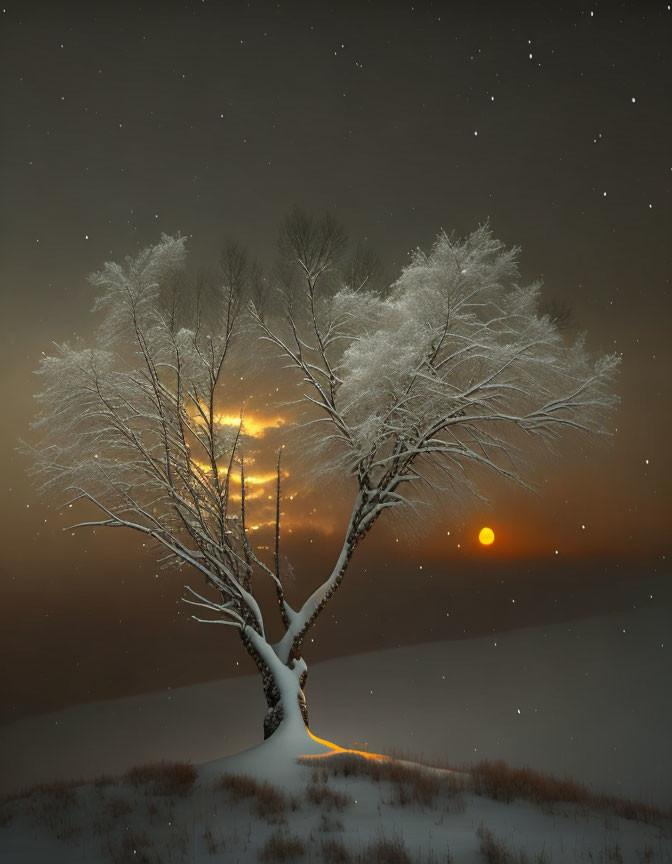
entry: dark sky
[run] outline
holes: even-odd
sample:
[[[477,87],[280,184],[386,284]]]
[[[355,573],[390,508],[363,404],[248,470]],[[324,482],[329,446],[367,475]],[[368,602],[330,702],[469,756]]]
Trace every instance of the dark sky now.
[[[672,271],[672,13],[667,2],[560,4],[341,2],[34,3],[8,1],[2,10],[1,270],[2,300],[1,376],[3,389],[2,604],[3,673],[2,720],[60,705],[250,671],[235,641],[186,621],[178,603],[183,579],[157,572],[134,537],[71,536],[60,531],[67,521],[37,500],[25,476],[26,460],[14,450],[31,421],[36,365],[51,343],[90,333],[92,295],[85,276],[109,258],[120,259],[157,240],[161,232],[188,234],[192,264],[213,265],[227,236],[241,240],[267,264],[273,258],[278,222],[294,203],[318,212],[329,209],[344,223],[352,239],[367,238],[393,278],[413,247],[428,245],[441,228],[464,235],[487,219],[500,239],[521,246],[524,279],[543,278],[548,295],[570,302],[577,330],[587,329],[590,349],[623,353],[614,444],[600,449],[567,450],[558,463],[537,468],[540,497],[492,486],[490,510],[476,506],[447,519],[418,541],[379,525],[357,558],[347,583],[315,633],[313,659],[365,648],[444,638],[645,604],[669,604],[670,476],[670,275]],[[297,566],[297,597],[329,566],[338,545],[348,489],[320,495],[320,514],[309,514],[316,499],[300,495],[291,513],[294,527],[285,547]],[[483,524],[493,525],[498,540],[488,551],[479,548],[475,536]]]

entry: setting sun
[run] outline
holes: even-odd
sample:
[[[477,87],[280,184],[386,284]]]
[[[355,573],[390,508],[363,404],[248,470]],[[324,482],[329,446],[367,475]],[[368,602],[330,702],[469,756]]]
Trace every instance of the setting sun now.
[[[487,527],[483,527],[479,533],[479,542],[483,545],[487,546],[491,545],[494,541],[495,537],[494,532],[491,528]]]

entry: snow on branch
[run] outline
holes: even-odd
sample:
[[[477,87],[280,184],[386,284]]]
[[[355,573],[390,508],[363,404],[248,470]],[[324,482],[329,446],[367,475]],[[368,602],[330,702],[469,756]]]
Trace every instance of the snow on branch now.
[[[440,233],[430,252],[416,251],[387,295],[348,287],[344,278],[341,290],[322,293],[307,284],[302,305],[297,299],[275,320],[261,323],[263,334],[300,372],[308,387],[303,397],[308,409],[305,422],[318,473],[347,473],[359,479],[361,487],[388,494],[412,465],[430,486],[438,471],[452,471],[452,480],[459,485],[461,472],[454,469],[455,462],[476,461],[513,480],[522,483],[520,433],[554,441],[570,429],[603,436],[617,399],[612,390],[619,357],[589,358],[582,337],[569,344],[552,316],[540,312],[540,284],[518,285],[517,249],[506,250],[485,225],[462,241]],[[312,264],[298,243],[291,249],[309,283]]]
[[[582,335],[570,343],[560,313],[546,311],[539,284],[519,285],[516,249],[506,249],[485,225],[461,241],[441,232],[429,251],[416,250],[390,289],[382,290],[376,256],[362,248],[347,260],[344,232],[329,215],[315,221],[296,209],[284,223],[280,237],[281,260],[267,279],[236,243],[225,247],[217,279],[199,278],[191,285],[185,274],[186,239],[167,236],[123,264],[108,263],[92,277],[100,323],[93,346],[61,345],[41,362],[37,420],[34,425],[33,470],[44,492],[91,509],[77,525],[130,528],[155,541],[166,565],[186,563],[203,577],[217,597],[216,601],[191,589],[186,602],[214,613],[212,621],[238,627],[259,664],[267,663],[264,617],[254,594],[257,577],[271,583],[286,632],[274,651],[285,664],[298,659],[305,634],[343,579],[353,551],[384,512],[410,514],[431,496],[458,500],[468,494],[483,495],[479,481],[484,471],[530,488],[525,458],[534,439],[551,446],[566,435],[606,436],[617,399],[613,389],[620,359],[614,355],[591,358]],[[314,466],[314,476],[349,477],[355,489],[352,510],[336,565],[297,612],[287,603],[280,571],[280,467],[278,462],[273,567],[263,562],[248,543],[245,509],[244,421],[234,427],[216,422],[232,354],[243,369],[256,362],[259,344],[270,347],[297,376],[302,458]],[[240,485],[240,507],[234,514],[231,475]]]
[[[39,414],[32,428],[38,443],[32,445],[33,471],[43,491],[62,503],[88,505],[96,516],[82,519],[75,527],[122,527],[142,533],[165,552],[162,565],[188,564],[219,594],[221,603],[200,598],[213,613],[264,634],[263,616],[249,586],[249,563],[229,492],[229,480],[236,461],[241,427],[231,428],[216,422],[217,402],[225,383],[224,360],[240,334],[250,271],[244,254],[236,247],[228,246],[222,259],[222,283],[206,297],[202,279],[190,289],[184,273],[185,239],[165,237],[122,265],[108,263],[89,280],[99,293],[94,308],[102,315],[94,347],[62,345],[43,359],[39,370],[42,386],[37,398]]]

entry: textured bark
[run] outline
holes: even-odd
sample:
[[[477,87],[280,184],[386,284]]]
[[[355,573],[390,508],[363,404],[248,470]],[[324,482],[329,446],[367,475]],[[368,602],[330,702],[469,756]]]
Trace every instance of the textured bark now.
[[[262,679],[265,698],[266,698],[267,708],[263,723],[264,739],[269,738],[276,730],[282,721],[284,714],[280,691],[273,677],[267,668],[262,673]]]
[[[263,686],[267,707],[263,725],[264,731],[264,739],[269,738],[277,730],[285,716],[281,692],[271,672],[266,668],[262,675]],[[304,688],[307,678],[306,672],[301,677],[296,695],[304,724],[308,727],[308,711]]]
[[[285,717],[286,712],[283,702],[283,693],[270,667],[262,658],[248,637],[243,637],[242,640],[248,652],[254,661],[262,677],[262,684],[267,705],[263,723],[264,739],[269,738],[278,728]],[[307,680],[307,671],[305,668],[296,682],[296,688],[293,693],[286,694],[284,698],[296,698],[299,706],[300,714],[306,727],[308,727],[309,721],[305,692],[305,687]],[[295,673],[287,666],[282,665],[278,658],[279,667],[295,677]],[[289,664],[295,663],[293,657]]]

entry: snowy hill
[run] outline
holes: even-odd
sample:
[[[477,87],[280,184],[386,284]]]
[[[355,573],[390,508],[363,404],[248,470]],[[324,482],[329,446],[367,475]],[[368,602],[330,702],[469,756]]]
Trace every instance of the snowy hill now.
[[[63,783],[39,788],[0,807],[0,862],[223,862],[288,861],[399,864],[490,861],[496,864],[554,864],[561,862],[672,862],[670,711],[668,651],[670,620],[665,612],[634,612],[506,633],[491,638],[427,644],[351,657],[314,666],[310,685],[313,729],[341,745],[386,753],[403,750],[464,769],[456,772],[336,750],[321,739],[274,737],[259,746],[257,731],[247,727],[250,716],[259,719],[263,708],[256,678],[236,679],[80,707],[18,722],[2,729],[3,785],[7,788],[49,779],[112,774],[86,786]],[[596,795],[589,788],[499,766],[468,766],[489,756],[589,782],[595,791],[641,798],[645,807]],[[131,766],[157,759],[193,761],[197,764],[154,764],[124,773]],[[298,763],[299,753],[313,755]]]
[[[568,774],[604,792],[632,796],[663,806],[672,805],[672,750],[668,744],[672,719],[672,615],[666,610],[623,613],[538,628],[515,630],[485,638],[425,644],[343,658],[311,666],[308,687],[311,726],[318,735],[339,744],[385,753],[406,752],[415,756],[457,764],[489,758],[559,774]],[[256,675],[105,702],[92,703],[46,715],[30,717],[0,728],[0,792],[42,781],[120,772],[147,760],[168,759],[204,763],[255,745],[260,739],[264,702]]]
[[[496,763],[482,764],[465,774],[338,748],[281,726],[272,739],[246,752],[195,768],[187,763],[154,763],[133,768],[121,778],[99,777],[91,785],[47,785],[0,805],[0,859],[17,864],[45,861],[55,864],[77,862],[183,862],[192,864],[303,861],[330,864],[470,864],[547,864],[573,861],[660,864],[672,863],[672,814],[621,799],[594,796],[586,787]],[[310,754],[297,759],[297,751]]]

